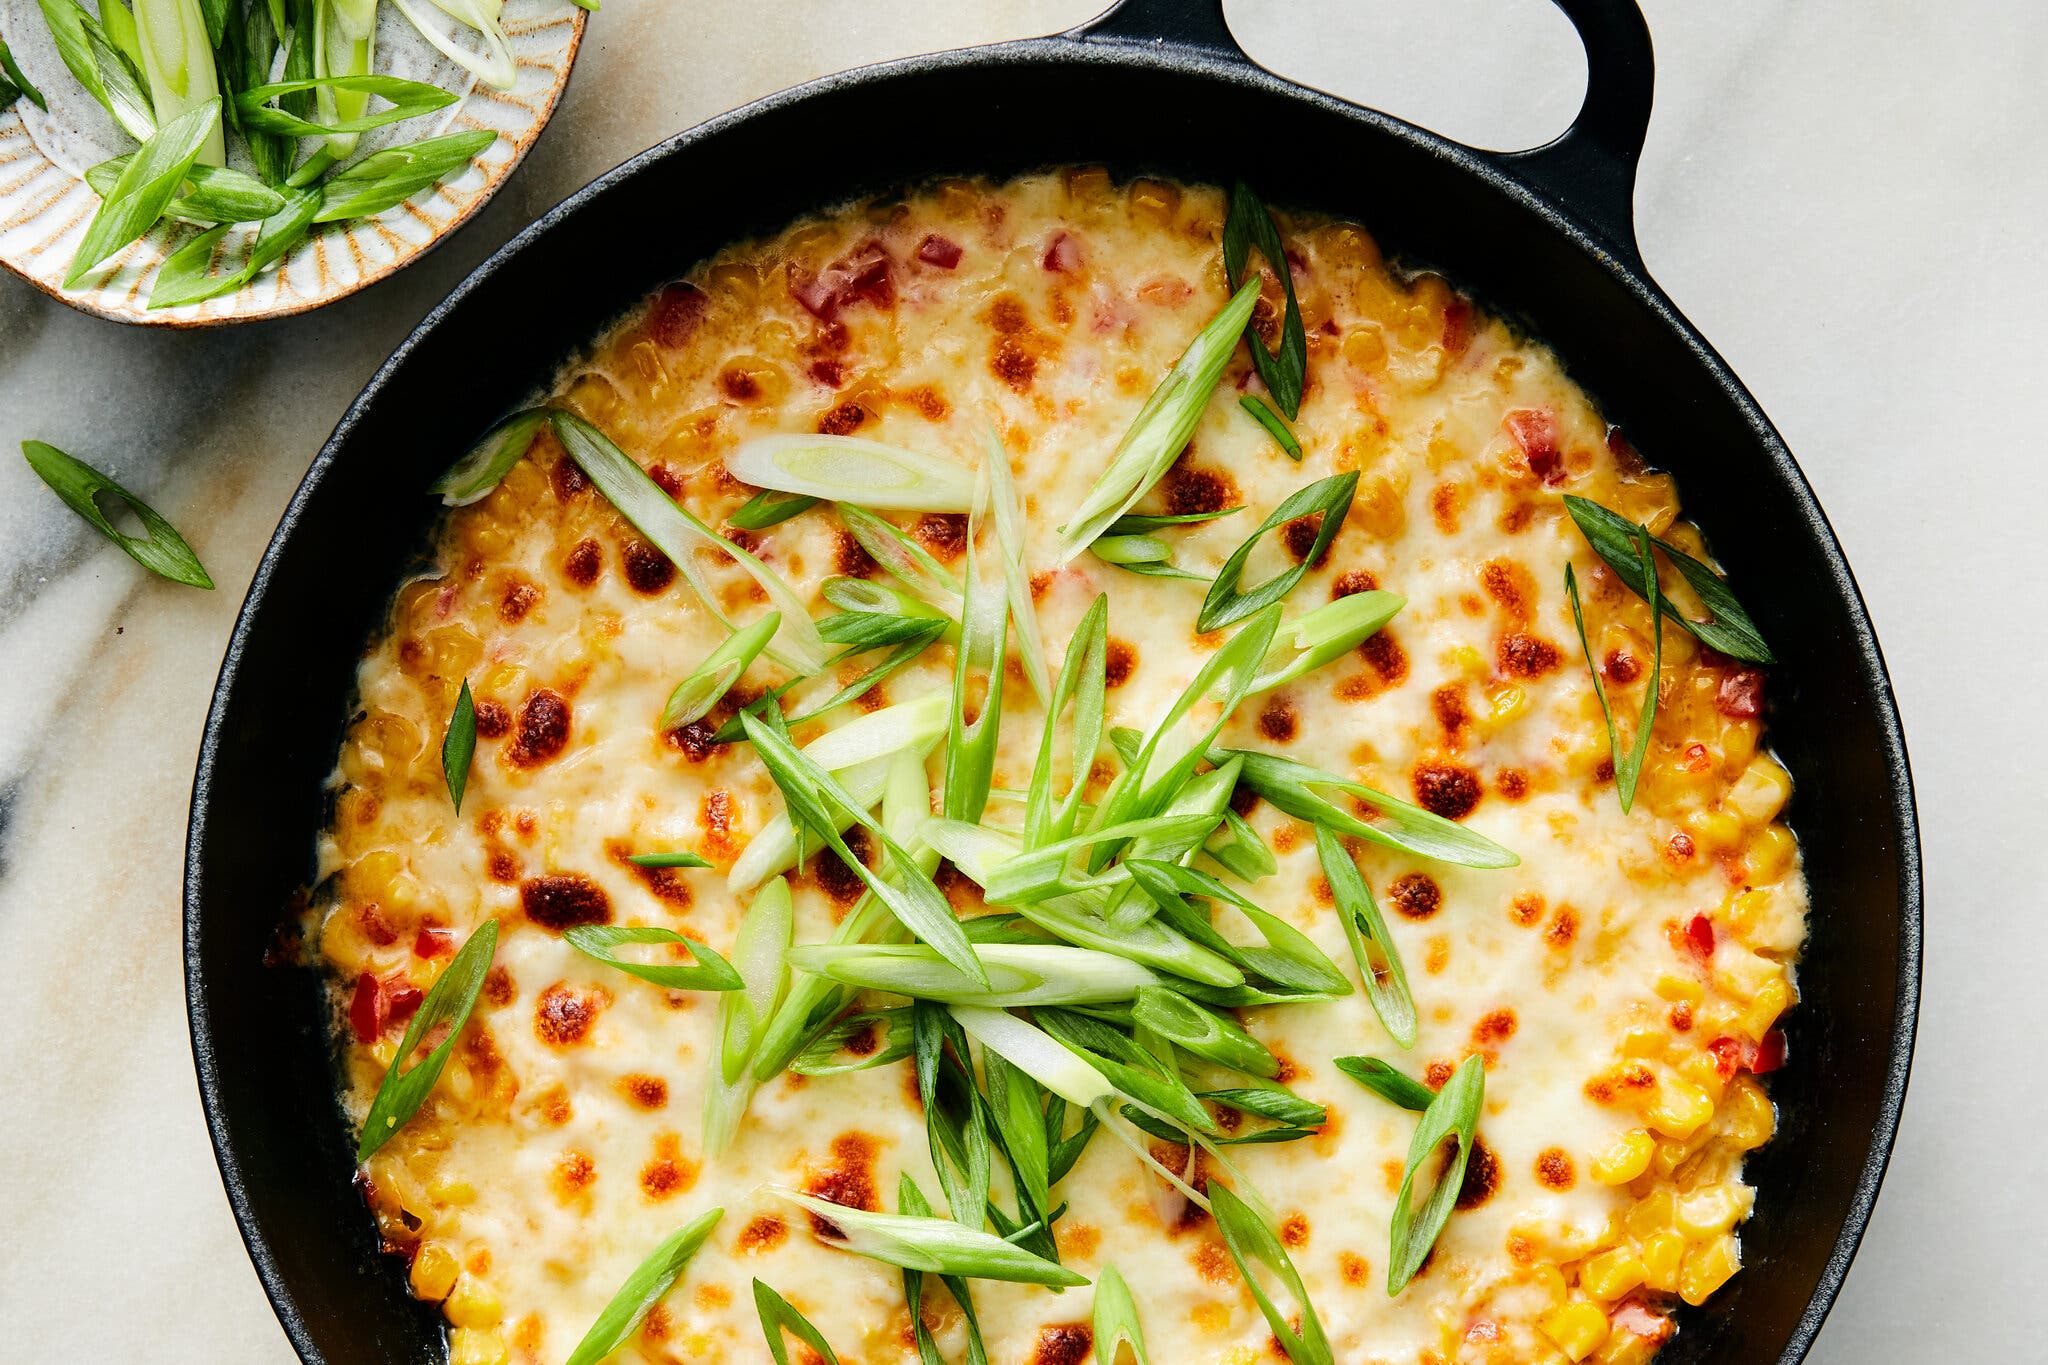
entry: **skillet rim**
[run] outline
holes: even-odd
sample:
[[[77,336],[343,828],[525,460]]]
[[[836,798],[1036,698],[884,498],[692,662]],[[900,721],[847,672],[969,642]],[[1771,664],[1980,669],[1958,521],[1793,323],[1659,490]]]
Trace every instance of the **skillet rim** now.
[[[1875,708],[1900,869],[1897,896],[1899,955],[1892,1034],[1870,1142],[1835,1244],[1778,1359],[1780,1365],[1803,1361],[1835,1303],[1869,1225],[1902,1119],[1917,1031],[1923,952],[1923,869],[1911,770],[1894,691],[1864,598],[1824,510],[1784,441],[1745,385],[1642,267],[1571,210],[1517,175],[1514,154],[1483,153],[1400,119],[1277,76],[1248,58],[1175,40],[1140,41],[1088,31],[1086,26],[1067,33],[918,55],[835,73],[770,94],[674,134],[595,178],[557,203],[487,257],[426,315],[373,374],[309,465],[260,558],[228,642],[202,733],[191,798],[183,884],[183,928],[188,1025],[207,1132],[237,1228],[268,1299],[293,1349],[307,1365],[321,1365],[325,1359],[257,1222],[245,1177],[228,1129],[201,948],[202,850],[213,774],[227,721],[227,700],[281,555],[357,426],[422,343],[514,257],[537,247],[557,226],[652,167],[755,118],[830,92],[965,68],[1098,63],[1251,87],[1375,129],[1443,162],[1521,205],[1591,261],[1680,343],[1742,418],[1827,566],[1828,587],[1842,599],[1857,667]]]

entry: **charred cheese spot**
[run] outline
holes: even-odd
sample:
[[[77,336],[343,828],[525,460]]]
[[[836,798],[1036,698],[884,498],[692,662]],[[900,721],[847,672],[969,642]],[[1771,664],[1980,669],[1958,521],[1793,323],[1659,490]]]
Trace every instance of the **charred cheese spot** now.
[[[851,533],[841,531],[834,535],[834,570],[838,575],[861,578],[869,578],[879,571],[879,565]]]
[[[675,564],[664,553],[646,541],[637,537],[626,542],[621,553],[623,571],[629,585],[637,593],[649,596],[661,594],[672,584],[676,576]]]
[[[556,874],[529,879],[520,885],[521,910],[530,921],[556,933],[578,925],[611,923],[612,911],[608,895],[592,881],[578,874]]]
[[[1292,705],[1285,695],[1277,695],[1268,700],[1259,713],[1258,726],[1262,735],[1277,742],[1286,742],[1294,738],[1297,726],[1296,714]]]
[[[1090,1356],[1093,1340],[1090,1327],[1082,1322],[1042,1326],[1033,1348],[1030,1365],[1080,1365]]]
[[[1562,1148],[1550,1147],[1541,1152],[1536,1159],[1535,1170],[1538,1181],[1546,1188],[1559,1192],[1571,1190],[1575,1182],[1575,1171],[1571,1157]]]
[[[1108,642],[1105,655],[1106,685],[1111,688],[1121,687],[1128,681],[1137,664],[1138,656],[1135,647],[1127,641],[1112,637]]]
[[[1445,762],[1425,762],[1417,765],[1409,774],[1416,803],[1435,814],[1449,820],[1461,820],[1471,812],[1481,799],[1482,789],[1476,774],[1462,765]]]
[[[1442,893],[1437,883],[1427,873],[1413,872],[1402,876],[1393,883],[1387,892],[1389,901],[1400,914],[1413,920],[1426,920],[1435,915],[1442,906]]]
[[[484,740],[501,738],[510,731],[512,723],[511,714],[503,704],[493,700],[484,700],[476,703],[475,716],[477,735]]]
[[[544,990],[536,1001],[534,1023],[535,1035],[550,1046],[558,1048],[576,1045],[585,1042],[606,1001],[601,993],[580,994],[563,982],[558,982]]]
[[[966,519],[963,515],[948,513],[930,513],[921,517],[912,529],[912,534],[935,558],[948,562],[959,558],[966,546]]]
[[[1539,678],[1557,669],[1560,662],[1560,655],[1556,646],[1536,636],[1521,632],[1513,632],[1501,637],[1497,647],[1497,668],[1505,676],[1528,679]]]
[[[1475,1138],[1455,1205],[1458,1210],[1469,1211],[1486,1203],[1500,1188],[1502,1181],[1501,1165],[1496,1154],[1483,1138]]]
[[[1162,482],[1169,513],[1173,515],[1186,515],[1218,513],[1240,502],[1237,486],[1227,473],[1192,465],[1189,453],[1185,452],[1169,469]]]
[[[566,555],[563,564],[564,575],[574,586],[586,588],[594,584],[602,572],[603,562],[602,548],[596,538],[586,537],[577,542]]]
[[[787,1240],[788,1228],[781,1218],[763,1213],[754,1217],[743,1227],[735,1243],[734,1250],[739,1255],[752,1255],[770,1251],[782,1245]]]
[[[642,1073],[629,1073],[619,1078],[618,1085],[621,1092],[636,1106],[645,1110],[657,1110],[665,1107],[668,1101],[668,1084],[662,1078]]]
[[[506,753],[510,761],[519,767],[530,768],[549,762],[560,754],[567,745],[571,728],[571,707],[565,699],[552,690],[540,689],[529,694],[521,704],[512,743]]]

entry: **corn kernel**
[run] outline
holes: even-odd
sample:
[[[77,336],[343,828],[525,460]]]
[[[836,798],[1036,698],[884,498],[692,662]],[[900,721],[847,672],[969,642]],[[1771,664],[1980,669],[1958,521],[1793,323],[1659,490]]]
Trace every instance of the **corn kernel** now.
[[[1655,1339],[1637,1333],[1624,1326],[1615,1325],[1603,1347],[1594,1356],[1595,1365],[1649,1365],[1659,1345]]]
[[[1644,1270],[1637,1257],[1627,1247],[1616,1247],[1585,1260],[1580,1271],[1579,1284],[1582,1289],[1597,1298],[1608,1300],[1616,1299],[1642,1283]]]
[[[1659,1141],[1651,1165],[1652,1170],[1658,1177],[1669,1178],[1685,1163],[1711,1141],[1714,1129],[1704,1125],[1688,1139],[1667,1138]]]
[[[1650,1128],[1667,1137],[1683,1140],[1694,1133],[1712,1117],[1714,1102],[1708,1094],[1692,1083],[1675,1077],[1666,1077],[1660,1083],[1654,1097],[1642,1116]]]
[[[1678,1284],[1678,1292],[1684,1301],[1695,1306],[1702,1304],[1741,1267],[1735,1239],[1731,1234],[1724,1234],[1712,1241],[1694,1247],[1685,1256]]]
[[[1492,692],[1490,722],[1497,727],[1503,725],[1523,714],[1527,710],[1528,700],[1526,690],[1519,686],[1510,684]]]
[[[1659,977],[1654,988],[1657,995],[1668,1001],[1698,1004],[1704,999],[1704,987],[1696,978],[1666,973]]]
[[[1476,677],[1484,674],[1488,668],[1487,660],[1475,647],[1468,645],[1460,645],[1446,651],[1444,657],[1446,663],[1455,671],[1470,677]]]
[[[1377,326],[1369,324],[1351,331],[1346,337],[1342,347],[1342,353],[1346,361],[1359,368],[1367,370],[1376,370],[1385,364],[1387,350],[1382,333]]]
[[[1755,755],[1762,728],[1757,720],[1730,720],[1721,730],[1720,741],[1725,769],[1731,773],[1744,772]]]
[[[1756,993],[1752,1001],[1739,1018],[1739,1026],[1752,1041],[1760,1041],[1792,1003],[1792,992],[1788,983],[1780,976],[1766,982]]]
[[[1675,1232],[1663,1232],[1653,1236],[1642,1244],[1640,1254],[1645,1286],[1655,1291],[1668,1293],[1677,1291],[1686,1248],[1685,1240]]]
[[[1606,1339],[1609,1327],[1605,1314],[1595,1305],[1580,1300],[1561,1305],[1542,1316],[1538,1324],[1543,1333],[1574,1362],[1582,1360]]]
[[[1730,1100],[1725,1110],[1725,1136],[1738,1148],[1745,1151],[1753,1149],[1768,1141],[1775,1129],[1775,1114],[1771,1103],[1760,1086],[1751,1077],[1741,1076],[1732,1083]]]
[[[1703,1091],[1717,1104],[1724,1092],[1725,1082],[1713,1054],[1701,1051],[1694,1053],[1682,1061],[1678,1068],[1680,1074]]]
[[[1678,1200],[1676,1223],[1678,1231],[1697,1242],[1729,1230],[1746,1215],[1753,1201],[1753,1192],[1742,1186],[1724,1183],[1697,1190]]]
[[[1531,1277],[1533,1285],[1541,1292],[1548,1301],[1554,1304],[1563,1302],[1567,1293],[1567,1286],[1561,1271],[1555,1263],[1543,1262],[1533,1268]]]
[[[414,1297],[429,1301],[438,1301],[447,1297],[454,1285],[460,1269],[455,1256],[442,1243],[429,1241],[422,1244],[414,1257],[410,1272],[410,1283]]]
[[[1686,821],[1692,833],[1702,846],[1712,852],[1731,848],[1740,841],[1743,832],[1741,819],[1731,811],[1717,807],[1693,812]]]
[[[501,1337],[496,1331],[459,1328],[449,1334],[449,1365],[505,1365],[509,1358],[507,1349]]]
[[[1132,184],[1130,191],[1130,206],[1136,215],[1161,225],[1170,223],[1178,212],[1182,199],[1181,192],[1177,186],[1165,181],[1150,179],[1140,179]]]
[[[1630,1235],[1639,1242],[1647,1242],[1652,1236],[1670,1230],[1675,1216],[1675,1198],[1669,1189],[1661,1189],[1634,1204],[1624,1216],[1624,1223]]]
[[[449,1204],[467,1204],[475,1201],[477,1191],[469,1181],[441,1175],[429,1182],[428,1189],[430,1196],[440,1203]]]
[[[502,1306],[495,1292],[486,1284],[471,1275],[462,1274],[445,1302],[444,1310],[450,1322],[459,1327],[482,1328],[494,1327],[502,1318]]]
[[[1726,908],[1725,917],[1741,937],[1748,938],[1770,909],[1773,893],[1765,889],[1751,887],[1731,897]]]
[[[1662,1054],[1669,1035],[1665,1030],[1645,1025],[1637,1025],[1626,1030],[1619,1043],[1619,1052],[1626,1057],[1656,1057]]]
[[[1625,1184],[1638,1178],[1647,1170],[1654,1148],[1654,1142],[1647,1130],[1635,1129],[1623,1135],[1593,1161],[1591,1169],[1595,1179],[1603,1184],[1612,1186]]]
[[[1791,791],[1791,781],[1784,768],[1767,755],[1758,755],[1750,761],[1725,798],[1725,804],[1753,824],[1765,824],[1774,820],[1787,801]]]
[[[1752,839],[1745,853],[1745,865],[1752,882],[1767,885],[1779,881],[1790,869],[1797,855],[1797,840],[1786,826],[1774,822],[1761,829]]]

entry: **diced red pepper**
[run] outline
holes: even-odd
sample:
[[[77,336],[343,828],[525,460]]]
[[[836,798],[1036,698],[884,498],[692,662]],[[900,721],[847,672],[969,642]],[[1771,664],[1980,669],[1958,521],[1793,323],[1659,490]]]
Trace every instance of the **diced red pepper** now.
[[[416,935],[413,951],[417,957],[432,959],[451,953],[455,947],[454,936],[448,931],[423,927]]]
[[[1760,669],[1740,668],[1724,676],[1717,691],[1716,704],[1721,713],[1734,719],[1752,719],[1760,715],[1763,709],[1764,674]]]
[[[1551,409],[1519,408],[1508,412],[1504,420],[1510,436],[1524,456],[1532,473],[1546,484],[1553,484],[1561,480],[1563,473],[1563,460],[1558,445],[1558,425],[1555,413]]]
[[[1687,938],[1692,948],[1702,959],[1711,958],[1714,952],[1716,939],[1713,925],[1706,915],[1701,914],[1694,917],[1687,926]]]
[[[1717,1072],[1725,1079],[1730,1078],[1739,1070],[1748,1068],[1755,1054],[1754,1046],[1744,1041],[1722,1035],[1708,1044],[1707,1050],[1715,1059]]]
[[[944,270],[951,270],[957,267],[963,256],[963,248],[945,237],[935,234],[928,234],[921,242],[916,253],[917,259],[925,263]]]
[[[1695,742],[1687,747],[1684,753],[1683,764],[1687,771],[1694,773],[1704,773],[1712,764],[1711,754],[1703,744]]]
[[[396,985],[386,981],[384,985],[384,997],[387,1003],[386,1016],[386,1027],[407,1022],[424,1001],[424,992],[409,984]]]
[[[649,328],[655,340],[664,347],[678,348],[688,343],[695,334],[707,310],[708,300],[700,289],[686,282],[679,282],[666,287],[658,294],[651,314]]]
[[[381,1034],[385,1016],[385,1007],[380,981],[370,973],[364,973],[359,976],[349,1007],[349,1020],[357,1041],[366,1045],[374,1042]]]
[[[1073,273],[1081,266],[1081,254],[1079,242],[1067,231],[1058,231],[1050,240],[1042,259],[1043,269],[1058,273]]]
[[[814,315],[828,322],[835,318],[840,309],[854,302],[865,301],[883,308],[892,307],[895,301],[891,258],[879,242],[868,241],[814,275],[793,275],[790,287],[793,297]]]
[[[1787,1058],[1787,1041],[1781,1029],[1771,1029],[1757,1047],[1755,1054],[1748,1067],[1755,1075],[1765,1075],[1782,1068]]]

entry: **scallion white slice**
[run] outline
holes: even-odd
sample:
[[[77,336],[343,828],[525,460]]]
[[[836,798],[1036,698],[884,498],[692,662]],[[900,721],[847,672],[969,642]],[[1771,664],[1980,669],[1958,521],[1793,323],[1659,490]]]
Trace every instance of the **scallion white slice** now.
[[[1123,1278],[1114,1265],[1104,1264],[1097,1274],[1092,1315],[1092,1331],[1095,1359],[1101,1365],[1121,1365],[1121,1354],[1127,1347],[1135,1365],[1150,1365],[1135,1302]]]
[[[1418,1025],[1416,1007],[1400,957],[1370,890],[1347,849],[1327,826],[1317,825],[1316,832],[1318,853],[1344,932],[1360,970],[1365,992],[1383,1026],[1403,1049],[1414,1046]]]
[[[945,1219],[869,1212],[845,1207],[785,1187],[769,1186],[765,1190],[800,1206],[828,1226],[821,1238],[831,1244],[889,1265],[929,1273],[1061,1287],[1077,1287],[1090,1283],[1085,1277],[1067,1267],[1051,1262],[988,1232]]]
[[[836,506],[842,522],[856,541],[880,566],[927,601],[949,613],[957,610],[963,587],[958,576],[939,563],[930,553],[886,520],[852,503],[842,502]]]
[[[1203,414],[1258,300],[1258,283],[1247,282],[1201,332],[1151,394],[1093,488],[1063,528],[1058,563],[1069,563],[1162,477],[1187,444]]]
[[[1042,707],[1049,698],[1049,671],[1036,616],[1026,551],[1024,513],[1006,449],[991,428],[988,434],[987,466],[991,475],[991,513],[997,543],[1001,553],[1012,622],[1025,675]]]
[[[1099,1003],[1131,999],[1140,988],[1158,984],[1161,978],[1145,967],[1118,955],[1066,945],[1001,943],[981,943],[975,949],[990,983],[984,988],[924,945],[809,945],[790,950],[791,966],[857,987],[947,1003],[968,1003],[998,1008]]]
[[[956,462],[861,438],[818,434],[773,434],[748,440],[726,458],[726,470],[738,480],[755,487],[890,510],[953,513],[969,511],[974,487],[974,471]]]
[[[782,615],[773,609],[729,637],[697,666],[672,692],[656,724],[662,733],[691,724],[706,715],[741,677],[777,631]]]
[[[1257,694],[1289,682],[1344,655],[1385,626],[1406,605],[1405,599],[1388,591],[1372,590],[1340,598],[1278,627],[1273,645],[1246,695]]]
[[[973,1005],[954,1005],[949,1012],[974,1039],[1056,1095],[1086,1109],[1112,1097],[1116,1092],[1101,1072],[1068,1047],[1034,1025],[1004,1010]]]

